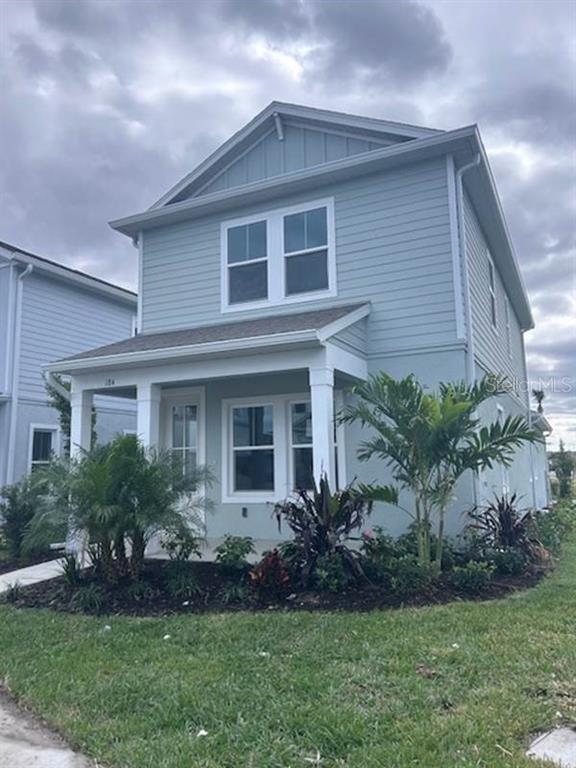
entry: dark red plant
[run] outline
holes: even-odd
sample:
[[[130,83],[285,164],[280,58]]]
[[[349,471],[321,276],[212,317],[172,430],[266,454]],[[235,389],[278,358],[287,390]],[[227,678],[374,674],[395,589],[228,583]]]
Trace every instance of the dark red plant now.
[[[252,585],[256,588],[258,592],[264,596],[271,596],[280,597],[286,593],[290,587],[290,576],[284,560],[279,553],[277,549],[273,550],[265,554],[264,558],[253,568],[249,575]]]

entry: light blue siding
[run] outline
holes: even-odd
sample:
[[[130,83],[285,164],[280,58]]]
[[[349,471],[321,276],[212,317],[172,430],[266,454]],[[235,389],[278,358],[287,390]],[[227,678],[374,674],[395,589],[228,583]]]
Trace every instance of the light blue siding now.
[[[41,371],[43,365],[94,347],[129,337],[132,330],[133,307],[107,298],[101,294],[83,289],[70,283],[50,278],[36,270],[23,280],[22,319],[20,357],[20,394],[44,398],[44,388]]]
[[[482,369],[508,376],[513,381],[519,383],[519,389],[526,390],[526,380],[525,361],[520,325],[511,302],[507,304],[506,290],[497,269],[497,254],[491,254],[495,264],[496,310],[496,328],[492,325],[491,316],[488,245],[471,202],[466,194],[464,200],[464,211],[466,242],[466,256],[468,260],[471,308],[476,359]],[[510,348],[508,344],[508,333],[506,323],[507,311],[510,325]],[[522,391],[522,398],[527,402],[526,392]]]
[[[367,319],[365,318],[340,332],[330,339],[331,342],[346,349],[364,354],[368,353],[368,326]]]
[[[275,129],[269,132],[244,154],[219,173],[215,178],[196,191],[192,196],[204,195],[287,173],[300,170],[331,161],[374,150],[395,143],[397,139],[389,138],[369,139],[322,131],[288,123],[284,127],[284,139],[280,141]]]
[[[268,209],[333,195],[335,202],[336,250],[338,294],[336,302],[372,301],[372,309],[368,324],[369,354],[455,342],[456,334],[446,170],[446,164],[440,159],[327,187],[319,187],[315,192],[269,202]],[[333,305],[333,298],[251,312],[221,314],[221,284],[220,228],[222,220],[264,210],[254,207],[233,210],[229,216],[211,217],[147,231],[143,242],[143,331],[148,332],[265,315],[270,312],[296,311]]]

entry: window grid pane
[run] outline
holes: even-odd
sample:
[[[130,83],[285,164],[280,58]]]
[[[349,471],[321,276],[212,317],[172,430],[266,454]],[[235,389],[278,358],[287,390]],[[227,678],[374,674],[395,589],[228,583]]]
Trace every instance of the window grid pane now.
[[[293,253],[320,248],[327,246],[327,211],[325,207],[299,213],[284,216],[284,248],[285,254]]]
[[[265,220],[235,227],[230,227],[227,231],[227,260],[230,265],[249,261],[267,258],[267,223]]]
[[[291,295],[329,289],[328,271],[328,255],[326,250],[287,256],[285,260],[285,271],[286,295]]]
[[[34,463],[38,462],[47,463],[50,461],[52,450],[53,431],[47,430],[35,429],[33,433],[32,448],[32,462]]]
[[[268,273],[267,260],[247,264],[230,266],[228,268],[229,282],[229,304],[235,304],[259,300],[266,300],[268,297]]]

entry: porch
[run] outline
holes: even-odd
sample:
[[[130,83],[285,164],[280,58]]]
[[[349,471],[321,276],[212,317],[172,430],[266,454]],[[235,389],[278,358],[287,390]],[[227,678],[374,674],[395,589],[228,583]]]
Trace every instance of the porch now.
[[[279,538],[278,529],[271,515],[273,503],[287,497],[296,487],[305,487],[325,474],[334,488],[347,483],[345,427],[335,425],[334,413],[344,405],[344,392],[353,382],[367,377],[365,354],[335,339],[343,323],[336,324],[326,339],[321,334],[328,310],[307,314],[317,327],[271,335],[260,333],[246,338],[224,340],[218,349],[206,349],[206,343],[167,348],[172,339],[157,340],[162,346],[146,350],[87,356],[53,365],[71,376],[71,444],[73,453],[89,448],[93,395],[105,393],[137,400],[137,434],[143,445],[171,449],[181,460],[183,466],[207,466],[215,480],[207,492],[214,509],[206,515],[206,535],[213,540],[228,534],[245,535],[268,542]],[[340,309],[346,327],[359,320],[357,308]],[[134,337],[141,346],[145,337]]]

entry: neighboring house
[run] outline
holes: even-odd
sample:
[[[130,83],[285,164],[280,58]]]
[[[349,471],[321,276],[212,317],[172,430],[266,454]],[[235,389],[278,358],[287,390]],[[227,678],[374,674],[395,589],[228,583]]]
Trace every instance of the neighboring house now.
[[[58,424],[58,412],[48,404],[42,372],[42,366],[58,357],[75,354],[99,344],[114,342],[133,334],[137,302],[136,294],[104,281],[17,248],[0,241],[0,486],[13,482],[32,469],[49,461],[50,457],[61,452],[64,443]],[[134,402],[107,397],[96,399],[98,439],[104,443],[118,431],[136,429]]]
[[[413,373],[432,389],[442,380],[473,380],[488,370],[506,374],[518,385],[516,391],[488,405],[485,418],[529,413],[523,335],[534,322],[477,126],[445,132],[274,102],[146,211],[113,222],[111,227],[133,239],[139,246],[139,336],[54,363],[48,369],[73,376],[73,441],[81,447],[87,445],[92,394],[129,390],[137,401],[139,435],[146,444],[171,447],[186,463],[208,464],[217,478],[211,493],[216,504],[206,523],[210,537],[230,533],[266,538],[278,536],[270,505],[325,472],[334,487],[356,479],[387,481],[387,469],[381,462],[359,463],[355,454],[362,436],[358,425],[334,428],[334,412],[345,402],[350,384],[382,369],[397,377]],[[547,501],[534,482],[536,453],[526,447],[506,474],[498,469],[477,481],[471,475],[462,482],[447,524],[452,533],[462,528],[462,512],[494,491],[516,490],[533,506]],[[407,519],[395,509],[379,507],[372,519],[398,533]]]

